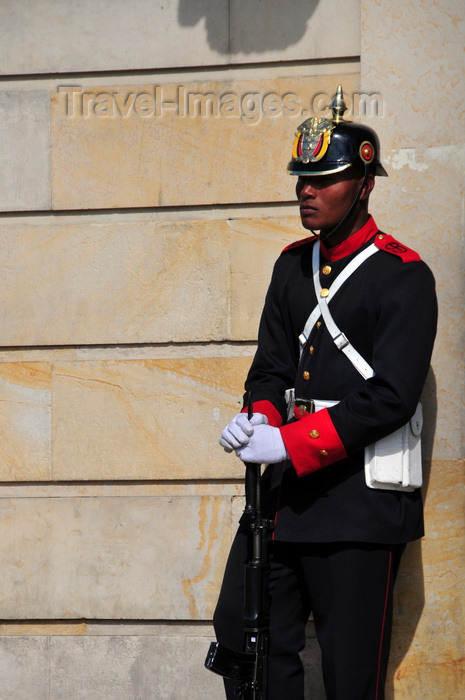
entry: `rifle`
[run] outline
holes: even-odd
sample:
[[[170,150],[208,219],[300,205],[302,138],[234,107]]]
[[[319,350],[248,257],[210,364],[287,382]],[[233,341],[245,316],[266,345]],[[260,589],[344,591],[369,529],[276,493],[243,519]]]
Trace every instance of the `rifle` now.
[[[243,700],[267,700],[267,662],[269,639],[269,614],[268,591],[269,572],[267,548],[268,535],[273,529],[273,522],[263,518],[261,510],[261,489],[260,484],[261,464],[245,463],[246,468],[245,481],[246,504],[241,522],[247,522],[251,534],[252,548],[251,557],[245,566],[245,581],[243,619],[245,642],[243,651],[232,650],[215,641],[211,643],[205,662],[206,668],[224,677],[236,680],[241,683],[235,693]],[[248,398],[248,418],[251,419],[253,414],[251,395],[249,391]]]

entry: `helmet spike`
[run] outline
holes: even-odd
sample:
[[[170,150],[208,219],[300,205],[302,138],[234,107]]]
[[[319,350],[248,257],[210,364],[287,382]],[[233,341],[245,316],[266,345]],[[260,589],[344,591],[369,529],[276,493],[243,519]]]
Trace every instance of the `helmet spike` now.
[[[347,108],[346,104],[343,97],[342,85],[338,85],[336,93],[331,104],[331,109],[333,113],[333,122],[337,124],[343,120],[343,115]]]

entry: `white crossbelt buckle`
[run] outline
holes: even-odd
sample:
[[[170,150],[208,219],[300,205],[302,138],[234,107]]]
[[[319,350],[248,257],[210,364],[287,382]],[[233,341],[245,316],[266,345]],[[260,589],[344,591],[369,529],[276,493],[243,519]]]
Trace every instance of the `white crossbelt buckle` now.
[[[347,338],[344,333],[341,332],[341,333],[334,338],[333,339],[336,346],[339,350],[341,350],[350,344]]]

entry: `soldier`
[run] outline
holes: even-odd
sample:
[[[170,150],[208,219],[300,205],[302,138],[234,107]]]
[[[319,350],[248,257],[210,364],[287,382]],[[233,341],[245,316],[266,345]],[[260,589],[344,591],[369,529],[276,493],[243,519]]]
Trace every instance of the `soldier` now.
[[[305,624],[312,613],[321,653],[327,700],[383,700],[390,644],[393,588],[404,545],[423,536],[422,500],[418,475],[418,446],[410,451],[410,475],[406,462],[405,439],[418,443],[421,424],[416,411],[429,367],[436,329],[437,307],[433,274],[416,252],[379,230],[367,207],[376,177],[388,175],[381,164],[378,138],[371,128],[343,120],[345,106],[340,85],[332,105],[333,119],[310,118],[298,129],[288,170],[298,178],[296,188],[302,225],[314,235],[287,247],[276,261],[260,324],[257,350],[244,386],[252,392],[254,416],[251,421],[243,411],[222,431],[220,443],[228,453],[234,451],[243,461],[268,465],[262,479],[263,510],[275,523],[269,550],[270,640],[268,682],[268,700],[304,700],[304,673],[299,655],[305,644]],[[217,640],[228,648],[242,649],[243,568],[247,557],[247,531],[241,524],[230,553],[214,619]],[[236,683],[225,679],[226,696],[233,700]]]

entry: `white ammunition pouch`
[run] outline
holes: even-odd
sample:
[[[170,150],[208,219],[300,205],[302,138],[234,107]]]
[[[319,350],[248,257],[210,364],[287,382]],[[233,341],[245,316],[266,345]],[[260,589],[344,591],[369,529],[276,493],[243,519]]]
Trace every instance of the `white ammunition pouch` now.
[[[423,423],[421,402],[419,403],[414,415],[407,424],[390,434],[365,448],[365,476],[367,485],[371,488],[412,491],[422,486],[421,432]]]

